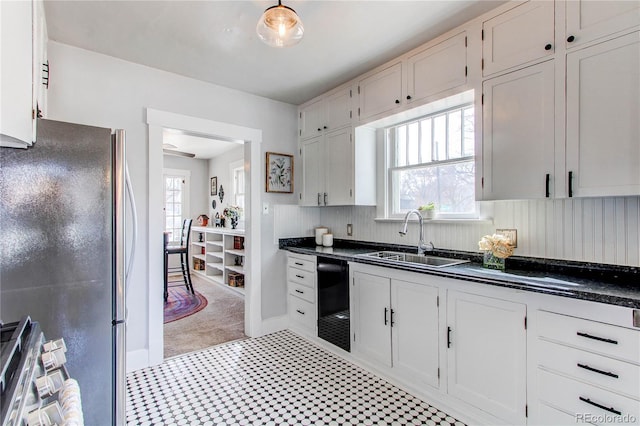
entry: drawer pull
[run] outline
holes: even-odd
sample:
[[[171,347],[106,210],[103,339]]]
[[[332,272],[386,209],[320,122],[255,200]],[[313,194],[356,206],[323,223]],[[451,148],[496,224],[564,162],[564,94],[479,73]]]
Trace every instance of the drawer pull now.
[[[594,372],[611,377],[615,378],[619,378],[618,374],[597,369],[584,364],[577,363],[577,366],[586,370]]]
[[[298,309],[295,311],[302,315],[306,315],[304,314],[306,313]]]
[[[295,262],[295,265],[299,266],[303,266],[303,263],[297,262]]]
[[[304,294],[304,291],[302,291],[298,289],[295,290],[297,293]]]
[[[587,334],[588,333],[577,332],[577,335],[583,337],[595,340],[618,345],[618,341],[610,339],[594,336]]]
[[[304,276],[298,275],[296,275],[297,278],[304,279]]]
[[[582,397],[579,397],[580,400],[594,406],[617,415],[622,415],[622,412],[617,410],[612,407],[607,407],[605,406],[592,401],[590,399]]]

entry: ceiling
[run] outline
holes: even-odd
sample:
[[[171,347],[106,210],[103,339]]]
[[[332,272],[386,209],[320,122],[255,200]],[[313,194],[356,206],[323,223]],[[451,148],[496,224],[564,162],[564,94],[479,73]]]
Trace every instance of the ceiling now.
[[[304,39],[296,46],[280,49],[268,47],[258,39],[255,29],[258,20],[265,8],[275,5],[278,1],[78,1],[44,0],[49,39],[166,71],[296,105],[300,104],[389,60],[495,7],[505,1],[475,0],[369,1],[363,0],[285,0],[284,4],[294,8],[302,19],[305,29]]]
[[[211,159],[240,146],[243,142],[239,141],[229,141],[193,135],[178,131],[165,129],[163,132],[163,144],[169,144],[164,148],[184,153],[194,154],[196,159]]]

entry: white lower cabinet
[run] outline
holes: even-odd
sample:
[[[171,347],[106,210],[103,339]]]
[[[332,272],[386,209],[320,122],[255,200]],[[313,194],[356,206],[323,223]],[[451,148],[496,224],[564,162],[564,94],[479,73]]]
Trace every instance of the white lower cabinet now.
[[[439,384],[439,364],[438,287],[357,272],[352,275],[352,317],[353,335],[352,350],[354,355],[391,368],[394,374],[418,386],[427,385],[437,388]]]
[[[292,330],[311,336],[316,336],[317,315],[316,294],[316,257],[307,255],[289,253],[287,264],[287,290],[288,294],[287,301],[289,321]]]
[[[562,412],[575,423],[612,424],[640,424],[640,330],[546,311],[537,311],[538,329],[536,345],[537,382],[538,402],[533,424],[553,424]]]
[[[526,305],[503,300],[450,290],[447,297],[448,393],[513,424],[526,424]]]

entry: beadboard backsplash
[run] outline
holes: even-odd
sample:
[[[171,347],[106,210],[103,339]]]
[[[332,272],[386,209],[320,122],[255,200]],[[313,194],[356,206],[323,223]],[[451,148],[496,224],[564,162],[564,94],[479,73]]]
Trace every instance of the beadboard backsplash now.
[[[496,228],[517,228],[518,246],[515,251],[516,255],[633,266],[640,266],[640,197],[615,197],[609,198],[509,201],[492,201],[493,221],[485,221],[456,223],[452,221],[433,222],[425,221],[425,240],[440,248],[470,251],[478,251],[477,243],[483,235],[493,233]],[[415,245],[418,240],[417,223],[411,223],[406,237],[400,237],[401,222],[375,221],[376,207],[337,207],[309,208],[292,205],[279,205],[274,207],[274,242],[284,237],[312,236],[314,227],[321,225],[329,227],[335,238]],[[353,236],[346,236],[348,222],[353,225]]]

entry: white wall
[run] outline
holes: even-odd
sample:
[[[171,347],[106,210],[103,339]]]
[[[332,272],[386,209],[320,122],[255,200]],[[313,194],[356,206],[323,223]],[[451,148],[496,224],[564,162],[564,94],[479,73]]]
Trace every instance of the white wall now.
[[[545,258],[571,260],[630,266],[640,266],[640,197],[613,197],[605,198],[519,201],[500,201],[492,203],[493,220],[474,223],[425,222],[425,239],[440,248],[478,252],[477,242],[483,235],[494,232],[496,228],[517,228],[518,246],[515,255]],[[375,221],[376,207],[346,207],[300,208],[287,206],[282,208],[276,224],[276,237],[313,236],[312,228],[319,225],[328,226],[336,238],[415,245],[418,239],[417,225],[411,223],[407,237],[401,237],[398,232],[401,228],[401,222]],[[353,223],[353,237],[346,236],[346,223]]]
[[[189,210],[190,218],[194,220],[194,225],[198,216],[202,214],[209,215],[208,202],[209,197],[208,160],[182,157],[167,155],[163,155],[163,167],[170,169],[188,170],[190,173]],[[162,185],[164,183],[160,182],[158,184]]]
[[[233,177],[231,173],[230,164],[244,159],[244,146],[239,146],[219,156],[213,158],[208,161],[208,170],[209,178],[216,176],[218,185],[218,192],[222,184],[224,191],[224,195],[222,203],[218,196],[211,196],[209,191],[209,198],[208,209],[210,218],[214,218],[216,213],[222,215],[223,209],[231,205],[235,205],[234,201],[233,182]],[[216,199],[216,209],[212,209],[211,200]],[[243,228],[241,225],[239,228]]]
[[[262,130],[262,156],[267,151],[293,153],[297,152],[297,110],[295,106],[206,83],[55,42],[49,42],[48,55],[52,68],[56,70],[50,82],[48,118],[104,127],[123,128],[127,133],[127,154],[134,191],[138,204],[138,218],[141,223],[137,252],[128,297],[129,305],[128,352],[148,350],[148,290],[147,263],[162,253],[150,254],[146,243],[149,239],[144,223],[149,214],[147,193],[150,183],[148,179],[148,136],[144,113],[146,107]],[[263,319],[286,313],[285,283],[283,272],[273,273],[273,257],[281,256],[273,242],[273,224],[270,216],[264,216],[261,224],[262,232],[262,293]],[[295,194],[265,194],[263,188],[257,188],[262,192],[262,202],[289,204],[296,203]],[[260,174],[264,176],[264,160]]]

